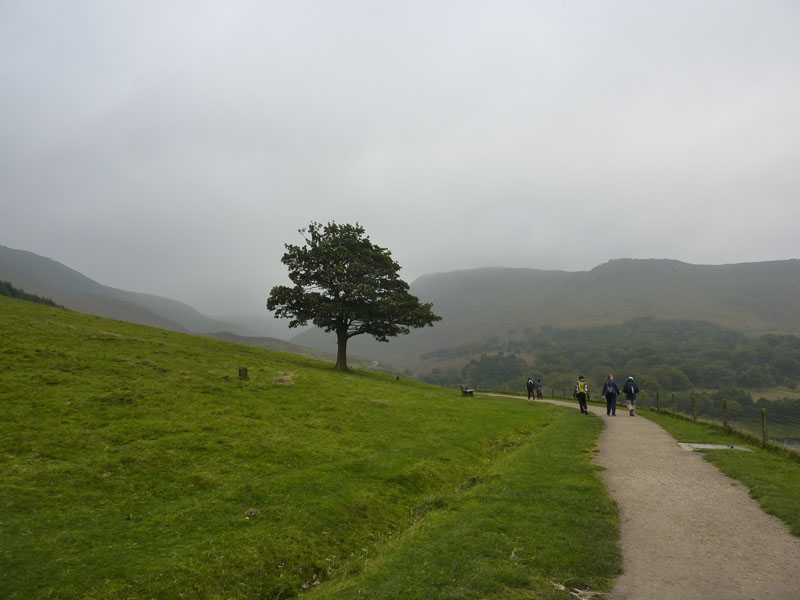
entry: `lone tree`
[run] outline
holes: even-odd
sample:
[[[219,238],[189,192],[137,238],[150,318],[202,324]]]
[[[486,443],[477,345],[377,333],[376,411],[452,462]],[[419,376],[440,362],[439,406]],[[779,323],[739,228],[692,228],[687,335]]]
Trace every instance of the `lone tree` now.
[[[286,251],[281,260],[289,268],[289,277],[295,286],[276,286],[272,288],[266,306],[277,317],[291,318],[290,327],[304,326],[310,321],[317,326],[336,333],[338,346],[336,370],[347,371],[347,341],[356,335],[369,334],[379,341],[388,342],[388,338],[410,332],[410,328],[429,326],[442,319],[431,311],[432,303],[421,304],[418,298],[408,292],[409,285],[399,277],[400,266],[392,258],[389,250],[372,244],[360,225],[312,222],[308,227],[299,230],[306,242],[303,247],[285,243]]]

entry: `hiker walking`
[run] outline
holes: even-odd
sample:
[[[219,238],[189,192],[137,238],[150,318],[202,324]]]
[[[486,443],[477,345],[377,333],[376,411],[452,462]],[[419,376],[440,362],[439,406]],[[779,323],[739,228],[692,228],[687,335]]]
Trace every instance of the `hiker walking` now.
[[[619,390],[618,385],[614,382],[612,374],[609,374],[607,379],[604,384],[602,391],[602,396],[606,401],[607,415],[616,416],[616,409],[617,397],[619,394]]]
[[[640,390],[633,377],[629,376],[622,390],[625,395],[629,411],[630,416],[635,416],[635,404],[636,396]]]
[[[578,399],[578,400],[582,414],[588,414],[588,409],[587,402],[589,398],[589,388],[588,384],[585,380],[583,375],[580,375],[576,384],[574,393],[574,397]]]
[[[536,390],[538,399],[541,400],[543,399],[543,385],[541,379],[539,378],[536,383]]]
[[[533,380],[530,376],[527,381],[528,400],[530,400],[533,396],[535,399],[535,394],[534,389],[535,385]]]

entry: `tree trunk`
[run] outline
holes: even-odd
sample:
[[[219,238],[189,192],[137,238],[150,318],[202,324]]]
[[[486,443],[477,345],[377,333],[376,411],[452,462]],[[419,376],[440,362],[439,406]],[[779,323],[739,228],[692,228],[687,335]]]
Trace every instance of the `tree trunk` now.
[[[347,360],[347,344],[348,340],[347,329],[343,331],[337,331],[337,342],[338,346],[337,353],[337,360],[334,369],[342,371],[348,371]]]

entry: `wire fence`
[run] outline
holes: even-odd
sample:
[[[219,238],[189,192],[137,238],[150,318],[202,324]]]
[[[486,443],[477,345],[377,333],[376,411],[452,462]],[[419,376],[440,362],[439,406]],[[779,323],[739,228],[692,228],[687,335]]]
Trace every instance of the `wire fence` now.
[[[688,417],[695,421],[700,421],[715,424],[742,433],[760,441],[765,444],[772,443],[800,452],[800,401],[785,403],[778,401],[770,401],[765,404],[742,403],[734,400],[716,399],[703,394],[689,393],[654,393],[643,390],[636,402],[638,408],[670,412]],[[557,398],[572,399],[568,387],[562,389],[550,388],[550,397]],[[624,396],[620,396],[619,402],[625,403]]]
[[[649,394],[645,391],[637,404],[646,409],[672,412],[689,417],[696,421],[709,422],[747,434],[760,440],[765,444],[770,442],[800,451],[800,403],[785,404],[771,402],[766,405],[741,403],[724,399],[715,399],[704,395],[671,393],[667,394]]]

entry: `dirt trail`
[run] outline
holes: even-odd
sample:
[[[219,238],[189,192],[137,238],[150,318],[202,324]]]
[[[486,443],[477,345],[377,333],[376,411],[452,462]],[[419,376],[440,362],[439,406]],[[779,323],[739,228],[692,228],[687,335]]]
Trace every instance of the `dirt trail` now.
[[[762,511],[744,487],[721,473],[699,453],[682,449],[661,427],[642,417],[631,417],[623,406],[615,418],[606,416],[604,408],[594,406],[589,410],[607,423],[599,441],[597,463],[606,468],[603,475],[610,493],[620,507],[623,571],[610,595],[614,600],[727,600],[800,599],[800,539],[791,535],[784,523]],[[566,403],[577,411],[577,405]]]

